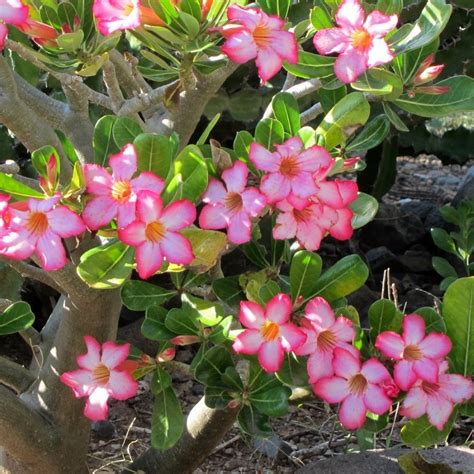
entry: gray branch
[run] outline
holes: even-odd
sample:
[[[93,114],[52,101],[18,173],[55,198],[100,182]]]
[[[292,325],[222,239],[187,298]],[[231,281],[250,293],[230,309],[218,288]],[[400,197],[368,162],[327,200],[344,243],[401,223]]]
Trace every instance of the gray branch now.
[[[0,356],[0,383],[13,390],[18,394],[24,392],[34,382],[34,377],[28,369],[4,357]]]

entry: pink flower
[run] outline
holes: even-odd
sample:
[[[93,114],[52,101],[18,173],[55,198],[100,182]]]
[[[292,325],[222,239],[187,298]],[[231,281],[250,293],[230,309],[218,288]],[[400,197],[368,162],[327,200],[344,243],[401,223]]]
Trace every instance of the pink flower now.
[[[292,310],[291,300],[287,294],[279,293],[268,302],[265,309],[256,303],[248,301],[241,302],[239,318],[242,325],[248,328],[237,337],[233,344],[233,348],[237,353],[250,354],[258,353],[258,360],[263,369],[268,372],[275,372],[279,370],[283,361],[284,351],[289,352],[294,351],[306,341],[306,335],[292,323],[288,323]]]
[[[380,415],[386,413],[392,405],[392,401],[380,385],[391,378],[386,368],[377,360],[372,358],[361,364],[360,359],[342,348],[335,348],[333,364],[335,376],[319,379],[313,386],[315,393],[329,403],[341,403],[339,418],[344,427],[351,430],[361,428],[365,423],[367,411]]]
[[[442,359],[450,352],[452,345],[448,335],[437,333],[431,333],[425,336],[425,323],[422,317],[416,314],[405,315],[403,322],[403,336],[391,331],[384,331],[377,336],[375,345],[382,354],[398,361],[394,368],[394,380],[402,390],[407,391],[419,378],[433,384],[438,383],[438,361]]]
[[[431,383],[425,380],[418,379],[410,389],[405,398],[401,407],[400,414],[409,418],[416,419],[427,413],[429,422],[439,430],[442,430],[451,415],[455,404],[464,402],[470,399],[474,394],[474,385],[472,381],[458,374],[447,374],[448,363],[444,360],[439,366],[438,383]]]
[[[131,179],[137,170],[137,158],[135,148],[129,144],[124,147],[121,152],[109,158],[109,163],[113,171],[112,176],[101,166],[89,164],[84,166],[84,172],[87,188],[87,192],[93,195],[93,199],[88,202],[82,214],[85,223],[92,230],[97,230],[110,223],[112,219],[117,218],[119,228],[125,227],[135,219],[137,193],[142,190],[148,190],[160,194],[164,187],[164,181],[151,172],[142,172],[138,177]]]
[[[7,233],[0,238],[0,255],[9,258],[17,260],[28,259],[34,252],[38,255],[43,269],[50,271],[60,270],[67,262],[66,253],[61,239],[76,236],[84,232],[86,228],[80,217],[65,206],[57,205],[60,199],[60,195],[55,196],[44,200],[30,199],[25,203],[21,203],[22,209],[9,206],[10,220]]]
[[[232,167],[225,170],[222,175],[225,186],[219,181],[211,178],[207,189],[203,197],[203,202],[208,203],[202,210],[199,219],[199,226],[204,229],[217,229],[228,228],[228,240],[235,244],[242,244],[251,241],[251,218],[257,217],[262,211],[266,204],[266,198],[256,189],[252,187],[247,187],[248,169],[246,164],[237,160]]]
[[[130,343],[120,345],[109,341],[101,345],[91,336],[84,337],[88,352],[77,357],[77,363],[81,369],[63,373],[60,377],[61,382],[71,388],[77,398],[88,397],[83,414],[91,420],[103,420],[107,418],[108,407],[107,403],[109,396],[118,400],[125,400],[136,395],[139,386],[127,370],[122,370],[130,351]]]
[[[259,76],[264,83],[277,74],[281,68],[284,60],[294,64],[298,62],[298,46],[294,34],[284,30],[285,21],[277,16],[269,16],[260,9],[252,8],[243,8],[237,5],[231,5],[226,12],[230,22],[219,30],[226,40],[221,49],[232,61],[238,64],[243,64],[255,58]]]
[[[119,239],[131,246],[136,247],[136,254],[137,268],[140,278],[147,279],[159,270],[165,258],[167,262],[183,265],[188,265],[193,261],[194,257],[191,244],[188,239],[181,235],[178,231],[192,224],[196,218],[196,209],[192,202],[188,200],[175,201],[163,209],[163,202],[158,194],[148,191],[140,191],[138,195],[136,220],[125,228],[118,231]]]
[[[351,321],[343,316],[339,316],[336,320],[333,310],[325,299],[321,297],[315,297],[307,303],[305,310],[305,319],[302,324],[302,329],[305,333],[307,337],[306,342],[294,352],[298,355],[306,355],[310,354],[307,365],[310,383],[314,383],[321,378],[332,376],[334,373],[333,364],[334,348],[339,347],[345,349],[354,355],[354,357],[358,357],[358,350],[350,344],[356,335]]]
[[[276,146],[276,152],[272,153],[261,145],[255,142],[251,144],[249,155],[250,159],[258,169],[268,173],[262,178],[260,189],[266,196],[269,203],[275,203],[291,196],[302,198],[307,198],[314,194],[317,190],[313,175],[324,170],[328,170],[333,164],[333,159],[325,149],[316,145],[304,150],[303,143],[299,137],[293,137],[282,144]]]
[[[398,15],[388,16],[376,10],[371,12],[365,20],[365,12],[358,0],[344,0],[341,4],[336,15],[337,27],[318,31],[314,37],[314,44],[319,53],[324,55],[340,53],[335,63],[335,74],[343,83],[350,83],[356,80],[359,75],[369,68],[390,62],[395,57],[383,38],[398,24]]]
[[[10,196],[6,195],[0,194],[0,232],[1,232],[7,228],[8,223],[9,219],[8,214],[9,216],[8,208],[9,210],[9,204]]]
[[[20,25],[27,20],[29,12],[28,6],[24,5],[21,0],[0,0],[0,50],[3,48],[4,42],[8,33],[7,24],[11,24],[16,26]]]

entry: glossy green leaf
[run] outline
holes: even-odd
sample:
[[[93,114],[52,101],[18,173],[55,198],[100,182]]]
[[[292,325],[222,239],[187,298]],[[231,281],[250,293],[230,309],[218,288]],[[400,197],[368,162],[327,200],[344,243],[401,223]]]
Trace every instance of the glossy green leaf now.
[[[249,400],[254,407],[260,412],[269,416],[280,416],[285,415],[288,411],[288,399],[291,394],[291,388],[280,385],[269,390],[256,393],[250,393]]]
[[[48,178],[48,172],[47,167],[49,161],[52,155],[56,162],[57,172],[59,175],[60,171],[60,159],[58,154],[54,147],[47,145],[32,152],[31,157],[32,163],[35,168],[40,175],[46,179]]]
[[[269,118],[265,118],[258,123],[255,132],[255,140],[266,148],[271,150],[275,144],[281,144],[284,140],[284,129],[282,124],[278,121],[274,119]]]
[[[434,242],[439,248],[449,253],[456,255],[458,254],[456,245],[453,239],[444,229],[438,228],[431,228],[431,235]]]
[[[290,64],[287,62],[284,63],[284,68],[290,73],[298,77],[305,79],[328,77],[334,74],[334,66],[335,58],[326,56],[321,56],[316,54],[303,51],[299,51],[298,64]]]
[[[174,290],[165,289],[153,284],[143,281],[133,280],[125,283],[121,290],[121,297],[124,305],[131,310],[136,311],[144,310],[153,305],[160,305],[168,300],[178,293]]]
[[[30,306],[28,303],[20,301],[12,304],[3,311],[0,315],[0,336],[17,333],[31,327],[35,319],[35,317],[31,310]]]
[[[212,284],[213,291],[218,298],[229,306],[234,307],[238,306],[241,300],[245,299],[245,296],[243,292],[239,283],[239,276],[231,276],[214,280]]]
[[[234,366],[233,360],[231,354],[223,346],[215,346],[205,352],[195,369],[195,376],[197,380],[207,386],[227,388],[226,382],[222,378],[227,369]]]
[[[161,341],[169,340],[177,334],[167,329],[165,325],[165,319],[168,312],[166,309],[159,306],[149,306],[146,311],[146,315],[141,327],[141,332],[147,339]]]
[[[392,301],[385,299],[381,299],[371,305],[368,311],[368,317],[370,325],[370,336],[372,343],[375,343],[376,338],[381,332],[386,331],[400,332],[402,327],[403,314],[395,305]]]
[[[291,4],[291,0],[258,0],[257,3],[267,14],[276,15],[282,18],[286,18]]]
[[[130,118],[126,117],[119,117],[115,122],[113,128],[113,137],[115,142],[120,149],[127,144],[133,143],[134,139],[139,135],[143,133],[143,131],[138,123],[134,120]]]
[[[408,83],[416,73],[423,60],[430,54],[434,53],[438,50],[439,44],[439,38],[436,38],[428,44],[422,47],[396,56],[393,61],[392,66],[404,83]]]
[[[388,119],[395,128],[397,130],[403,132],[408,132],[409,130],[408,128],[402,120],[389,104],[390,103],[384,102],[382,103],[384,111]]]
[[[243,432],[251,436],[268,437],[273,433],[269,421],[268,416],[261,413],[257,411],[254,407],[250,406],[243,406],[239,413],[237,420],[239,426]]]
[[[248,158],[250,146],[250,144],[254,141],[252,135],[247,131],[239,131],[236,135],[233,145],[233,148],[236,154],[238,159],[248,162]]]
[[[396,75],[384,69],[378,68],[371,68],[358,77],[356,81],[351,84],[353,89],[374,95],[380,96],[384,96],[384,99],[389,100],[394,100],[402,94],[403,90],[403,84],[400,78]]]
[[[378,0],[376,5],[376,9],[386,14],[387,15],[397,14],[398,15],[402,11],[404,4],[403,0]]]
[[[45,196],[41,193],[30,187],[18,181],[12,177],[6,174],[0,172],[0,191],[5,193],[11,196],[16,200],[25,200],[29,198],[34,198],[43,199]]]
[[[430,307],[423,307],[417,309],[414,313],[418,314],[424,319],[426,328],[426,333],[436,332],[439,333],[446,333],[446,326],[444,321],[442,317],[434,308]]]
[[[169,373],[161,367],[159,365],[155,371],[154,371],[152,380],[150,386],[151,391],[154,395],[158,395],[162,391],[170,387],[172,383],[172,379]]]
[[[135,145],[138,157],[138,171],[144,171],[151,172],[166,180],[171,166],[174,154],[174,145],[168,137],[155,134],[147,134],[139,134],[134,140],[133,143]]]
[[[169,450],[179,439],[183,431],[184,423],[184,419],[181,408],[180,403],[175,394],[171,386],[158,392],[155,396],[151,426],[152,429],[151,440],[152,447],[161,451]]]
[[[445,258],[434,256],[432,259],[432,265],[436,272],[440,275],[445,278],[449,277],[453,277],[457,278],[458,277],[457,273],[455,269]]]
[[[285,92],[280,92],[273,97],[272,104],[273,113],[275,117],[283,126],[284,131],[291,136],[295,136],[301,127],[300,114],[297,101],[292,94]]]
[[[168,313],[165,319],[165,323],[166,329],[175,333],[179,335],[198,335],[200,332],[200,325],[197,320],[197,316],[196,312],[188,310],[181,308],[172,308]]]
[[[369,122],[349,143],[346,147],[346,151],[352,153],[365,151],[375,147],[382,143],[390,130],[390,121],[383,115],[378,115]]]
[[[411,420],[401,429],[401,438],[403,442],[409,446],[416,448],[426,448],[436,444],[440,444],[447,440],[457,416],[457,409],[455,409],[446,424],[443,430],[439,430],[429,423],[427,416],[425,415],[415,420]]]
[[[218,324],[222,321],[224,315],[224,311],[221,305],[215,302],[199,298],[185,293],[182,296],[183,310],[188,311],[188,310],[196,312],[196,319],[201,322],[205,326],[214,326]]]
[[[374,197],[364,193],[359,192],[357,199],[350,204],[350,208],[354,214],[352,218],[352,227],[355,229],[361,228],[368,223],[373,220],[376,215],[378,211],[378,201]]]
[[[307,365],[305,358],[298,358],[291,353],[286,353],[283,363],[280,369],[276,374],[278,379],[283,383],[292,387],[303,387],[309,384],[308,380]]]
[[[110,155],[117,153],[120,149],[116,144],[113,135],[113,131],[114,125],[117,120],[115,116],[108,115],[100,118],[97,122],[94,129],[93,141],[94,157],[94,162],[102,166],[107,166]]]
[[[311,298],[317,291],[317,281],[321,274],[322,266],[322,259],[318,254],[305,250],[301,250],[296,252],[292,259],[290,269],[290,283],[292,300],[295,302],[300,295],[305,299]]]
[[[327,113],[341,100],[347,95],[347,85],[342,85],[344,86],[333,89],[323,89],[323,88],[318,91],[319,99],[324,112]]]
[[[332,28],[333,26],[331,18],[325,9],[317,5],[311,12],[310,16],[310,20],[313,27],[318,31],[324,29]]]

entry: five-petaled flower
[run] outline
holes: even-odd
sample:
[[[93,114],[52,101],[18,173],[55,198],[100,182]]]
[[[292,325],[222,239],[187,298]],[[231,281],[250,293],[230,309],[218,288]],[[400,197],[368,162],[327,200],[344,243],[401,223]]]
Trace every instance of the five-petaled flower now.
[[[24,5],[21,0],[0,0],[0,50],[2,49],[8,32],[7,24],[18,26],[25,22],[28,18],[29,10],[28,6]]]
[[[335,348],[333,364],[335,376],[322,378],[312,385],[314,390],[317,395],[329,403],[341,403],[339,411],[339,418],[343,426],[348,429],[357,429],[362,427],[365,423],[367,411],[380,415],[386,413],[392,405],[392,401],[387,395],[381,384],[391,379],[390,374],[380,361],[372,358],[361,364],[360,357],[356,357],[346,350],[341,348]]]
[[[164,187],[164,181],[153,173],[144,171],[138,177],[131,179],[137,170],[137,156],[134,146],[129,144],[124,147],[121,152],[109,158],[109,163],[113,171],[111,176],[104,167],[93,164],[84,165],[84,174],[88,193],[92,195],[92,199],[85,206],[82,216],[89,229],[96,230],[110,223],[112,219],[117,218],[118,227],[123,228],[135,220],[137,193],[142,190],[148,190],[160,194]]]
[[[283,363],[284,351],[289,352],[294,351],[306,341],[306,335],[293,324],[288,322],[292,312],[291,300],[287,294],[279,293],[268,302],[265,309],[255,302],[245,301],[241,302],[239,318],[242,325],[247,328],[236,339],[233,344],[233,348],[237,353],[250,354],[258,353],[258,360],[263,369],[268,372],[277,372]]]
[[[242,244],[251,240],[251,219],[259,216],[266,204],[266,198],[255,188],[247,187],[248,169],[247,164],[237,160],[232,167],[225,170],[221,176],[225,186],[218,180],[211,178],[207,189],[202,199],[207,205],[203,208],[199,217],[199,226],[204,229],[218,229],[227,228],[227,234],[229,241],[235,244]]]
[[[126,361],[130,350],[130,344],[118,344],[108,341],[101,345],[91,336],[84,337],[87,348],[87,353],[77,356],[77,363],[81,369],[63,373],[60,377],[61,382],[71,388],[77,398],[88,397],[83,414],[91,420],[103,420],[107,418],[108,407],[107,402],[110,397],[120,400],[125,400],[136,395],[138,387],[137,383],[132,377],[127,367]]]
[[[316,297],[309,301],[305,308],[305,318],[301,324],[303,330],[307,336],[306,342],[295,351],[295,355],[310,355],[307,363],[307,367],[310,383],[315,383],[321,378],[333,376],[334,372],[333,365],[334,349],[338,347],[347,350],[358,358],[358,350],[351,344],[355,336],[355,333],[352,322],[348,319],[341,315],[336,320],[333,310],[325,299],[321,297]]]
[[[439,366],[439,372],[436,383],[432,383],[422,379],[418,379],[408,392],[404,400],[400,410],[400,414],[409,418],[416,419],[427,413],[429,422],[439,430],[442,430],[451,415],[454,405],[469,400],[474,394],[474,385],[472,381],[458,374],[450,374],[446,373],[448,369],[448,361],[442,361]]]
[[[67,262],[65,249],[61,239],[76,236],[84,232],[86,228],[80,217],[64,205],[57,206],[60,199],[60,194],[44,200],[30,199],[26,202],[13,205],[8,208],[9,219],[7,230],[0,238],[0,255],[11,259],[22,260],[29,258],[34,252],[38,256],[43,269],[50,271],[60,270]]]
[[[440,333],[431,333],[425,336],[425,323],[422,317],[416,314],[405,315],[403,322],[403,332],[402,336],[392,331],[384,331],[377,336],[375,345],[382,354],[397,361],[394,368],[394,380],[402,390],[407,391],[419,378],[429,383],[434,384],[438,382],[438,363],[450,352],[452,345],[448,336]]]
[[[340,53],[335,63],[335,74],[343,83],[350,83],[356,80],[359,75],[369,68],[387,63],[394,59],[394,55],[387,44],[384,38],[398,24],[398,18],[396,14],[388,16],[376,10],[371,12],[365,20],[365,14],[359,0],[344,0],[337,11],[336,20],[338,27],[320,30],[315,35],[313,40],[316,48],[320,54],[327,55],[333,53]]]
[[[165,208],[159,195],[150,191],[139,191],[136,212],[136,220],[123,229],[119,229],[118,234],[120,240],[127,244],[136,248],[137,272],[142,279],[147,279],[159,270],[165,258],[168,263],[187,265],[193,261],[194,257],[190,241],[179,233],[180,230],[191,225],[196,218],[196,208],[192,202],[185,199],[173,202]]]
[[[255,58],[259,76],[263,83],[275,76],[281,68],[284,60],[294,65],[298,60],[298,45],[293,33],[284,30],[285,21],[277,16],[269,16],[260,9],[254,8],[243,8],[234,4],[228,8],[227,15],[230,22],[218,30],[227,39],[221,49],[232,61],[238,64],[243,64]]]

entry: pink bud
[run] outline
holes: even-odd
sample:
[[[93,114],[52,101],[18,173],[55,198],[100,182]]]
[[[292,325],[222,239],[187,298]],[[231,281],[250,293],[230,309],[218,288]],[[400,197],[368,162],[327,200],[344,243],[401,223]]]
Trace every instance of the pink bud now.
[[[157,355],[156,359],[158,363],[161,363],[166,362],[171,360],[175,357],[176,351],[175,347],[171,347],[166,349]]]
[[[417,93],[421,93],[435,95],[441,95],[446,93],[449,92],[450,88],[449,86],[428,86],[426,87],[417,87],[416,90]]]
[[[345,160],[344,161],[342,169],[342,171],[349,171],[353,170],[356,165],[361,159],[360,157],[353,157]]]
[[[230,400],[227,406],[228,408],[233,409],[237,408],[240,404],[240,401],[235,399],[231,399],[233,400]]]
[[[414,78],[413,83],[416,85],[420,85],[432,81],[438,77],[444,68],[444,64],[436,65],[428,67],[422,70],[420,67]]]
[[[399,387],[397,385],[392,379],[382,382],[381,386],[387,395],[388,396],[392,398],[396,398],[398,395],[400,391]]]
[[[199,337],[195,335],[181,335],[175,337],[170,340],[170,342],[176,345],[182,346],[186,345],[190,345],[196,343],[200,341]]]

